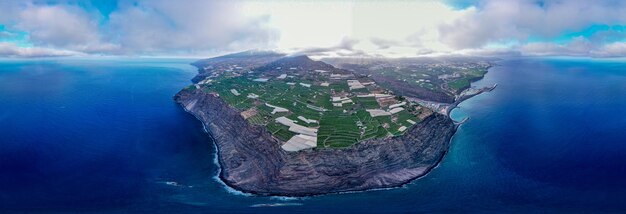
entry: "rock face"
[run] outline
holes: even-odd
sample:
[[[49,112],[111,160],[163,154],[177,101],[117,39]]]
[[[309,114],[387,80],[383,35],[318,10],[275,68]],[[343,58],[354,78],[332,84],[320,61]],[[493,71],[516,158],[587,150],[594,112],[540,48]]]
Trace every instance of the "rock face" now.
[[[345,149],[328,149],[322,148],[297,152],[286,152],[280,148],[281,143],[272,137],[265,127],[251,125],[234,109],[230,107],[220,98],[200,90],[185,90],[179,92],[174,99],[188,111],[202,121],[214,138],[218,149],[219,162],[222,168],[220,178],[231,187],[245,192],[266,195],[303,196],[348,191],[354,191],[398,186],[424,175],[440,161],[446,152],[456,128],[451,119],[442,114],[433,114],[414,126],[402,136],[384,140],[374,140],[362,142]]]

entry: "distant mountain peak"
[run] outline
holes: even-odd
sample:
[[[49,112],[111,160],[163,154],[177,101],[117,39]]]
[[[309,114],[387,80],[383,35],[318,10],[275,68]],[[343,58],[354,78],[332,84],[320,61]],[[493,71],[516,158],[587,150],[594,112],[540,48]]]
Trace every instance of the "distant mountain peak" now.
[[[298,55],[294,56],[286,56],[279,59],[274,62],[287,62],[304,63],[312,63],[317,62],[311,59],[306,55]]]
[[[229,54],[216,57],[214,58],[229,58],[248,57],[256,57],[277,56],[281,56],[279,57],[285,56],[285,54],[273,51],[267,50],[260,50],[256,49],[258,50],[248,50],[246,51]]]
[[[325,70],[334,70],[335,68],[331,65],[328,64],[321,61],[317,61],[313,60],[306,55],[297,55],[295,56],[286,56],[278,59],[272,62],[258,68],[255,70],[262,71],[268,71],[273,70],[277,68],[282,68],[286,69],[297,68],[307,70],[314,70],[318,69]]]

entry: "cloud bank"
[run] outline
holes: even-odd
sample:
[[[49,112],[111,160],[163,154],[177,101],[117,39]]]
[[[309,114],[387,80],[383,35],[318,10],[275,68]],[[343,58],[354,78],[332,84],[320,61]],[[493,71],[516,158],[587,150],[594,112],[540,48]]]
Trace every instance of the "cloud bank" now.
[[[67,0],[33,0],[27,1],[7,0],[0,2],[0,57],[26,57],[82,55],[179,56],[206,56],[252,49],[273,49],[295,54],[354,57],[373,56],[412,56],[458,54],[502,56],[549,56],[554,55],[600,57],[621,57],[626,55],[626,2],[618,0],[504,0],[388,1],[383,2],[365,1],[318,2],[306,1],[297,2],[283,1],[260,2],[256,1],[214,1],[192,0],[181,1],[158,0],[79,1]]]
[[[40,57],[53,57],[68,56],[72,56],[83,55],[82,53],[73,51],[52,49],[48,48],[26,47],[18,47],[17,45],[10,43],[2,42],[0,45],[0,56],[13,57],[25,57],[29,58]]]
[[[491,45],[508,45],[511,50],[516,50],[527,55],[559,55],[600,57],[611,56],[622,56],[623,50],[616,50],[623,46],[625,32],[622,26],[626,23],[626,2],[613,0],[598,0],[594,1],[578,0],[547,0],[543,1],[527,0],[485,0],[475,2],[475,6],[465,9],[469,13],[449,24],[439,26],[442,42],[456,49],[469,49],[484,48]],[[604,28],[598,32],[596,28]],[[617,26],[617,29],[609,26]]]
[[[53,53],[64,53],[59,55],[74,53],[116,55],[167,55],[208,54],[227,51],[235,51],[243,49],[265,48],[277,39],[277,30],[267,27],[268,16],[249,17],[240,10],[241,3],[235,2],[193,0],[182,2],[164,0],[148,0],[144,1],[115,1],[115,10],[108,14],[103,14],[97,9],[66,2],[49,3],[39,2],[3,1],[0,5],[0,24],[5,27],[0,28],[0,38],[8,37],[16,32],[22,32],[28,35],[20,43],[27,43],[27,47],[16,47],[17,45],[2,45],[2,53],[12,53],[12,56],[17,56],[21,53],[30,53],[30,51],[14,51],[18,48],[22,50],[60,50]],[[28,58],[33,54],[27,54]]]

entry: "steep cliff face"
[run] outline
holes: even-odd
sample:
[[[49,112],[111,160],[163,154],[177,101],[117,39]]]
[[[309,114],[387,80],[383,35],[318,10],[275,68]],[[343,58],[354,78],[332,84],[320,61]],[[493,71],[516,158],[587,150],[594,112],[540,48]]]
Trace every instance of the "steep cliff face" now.
[[[264,127],[251,125],[244,120],[236,110],[231,108],[220,98],[199,90],[181,90],[174,99],[189,112],[201,120],[210,131],[218,148],[219,161],[222,168],[220,178],[231,187],[246,192],[268,195],[302,196],[347,191],[352,191],[399,186],[424,175],[438,163],[447,151],[452,136],[456,128],[450,118],[440,114],[433,114],[412,128],[403,136],[385,140],[361,142],[345,149],[318,149],[295,152],[286,152],[280,148],[280,142],[271,137]]]

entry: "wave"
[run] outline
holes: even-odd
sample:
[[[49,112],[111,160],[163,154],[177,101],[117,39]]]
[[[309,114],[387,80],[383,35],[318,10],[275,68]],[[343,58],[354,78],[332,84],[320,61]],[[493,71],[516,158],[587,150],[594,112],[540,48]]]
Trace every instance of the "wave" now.
[[[252,207],[273,207],[290,206],[301,206],[304,204],[300,203],[262,203],[260,204],[256,204],[249,206]]]

